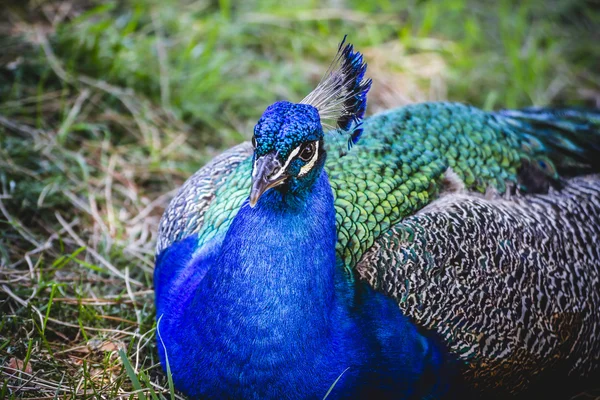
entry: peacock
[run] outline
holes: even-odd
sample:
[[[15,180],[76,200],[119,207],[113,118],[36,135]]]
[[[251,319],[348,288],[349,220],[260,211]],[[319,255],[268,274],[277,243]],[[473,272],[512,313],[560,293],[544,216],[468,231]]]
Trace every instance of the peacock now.
[[[162,366],[172,377],[175,387],[191,398],[298,399],[347,398],[421,398],[504,397],[550,390],[555,395],[596,375],[600,362],[600,121],[600,111],[533,108],[487,112],[468,105],[447,102],[414,104],[364,118],[371,80],[366,77],[366,60],[344,38],[332,63],[316,88],[298,104],[280,100],[267,108],[257,123],[251,140],[222,153],[188,179],[166,209],[159,227],[154,278],[157,324],[157,343]]]

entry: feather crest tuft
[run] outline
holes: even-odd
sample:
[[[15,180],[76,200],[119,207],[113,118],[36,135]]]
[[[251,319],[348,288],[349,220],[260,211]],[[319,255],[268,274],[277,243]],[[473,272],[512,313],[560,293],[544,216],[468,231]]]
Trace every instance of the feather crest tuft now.
[[[339,45],[337,54],[321,81],[313,91],[299,103],[308,104],[318,109],[321,120],[332,120],[342,130],[351,132],[348,142],[349,148],[358,142],[363,130],[361,126],[366,109],[367,101],[367,94],[371,86],[372,80],[364,78],[367,67],[362,54],[354,51],[352,44],[345,44],[347,34]]]

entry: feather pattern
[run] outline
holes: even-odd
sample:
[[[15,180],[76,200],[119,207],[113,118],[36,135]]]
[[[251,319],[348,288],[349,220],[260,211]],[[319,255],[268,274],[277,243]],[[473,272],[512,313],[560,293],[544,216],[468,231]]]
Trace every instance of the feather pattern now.
[[[530,143],[533,148],[537,148],[539,153],[545,153],[550,159],[555,158],[554,162],[562,172],[562,176],[573,175],[600,170],[600,159],[596,156],[600,151],[600,136],[596,133],[600,131],[600,111],[576,109],[551,109],[535,107],[531,107],[519,110],[503,110],[498,112],[505,120],[519,129],[530,133]],[[546,168],[547,163],[541,167]]]
[[[361,53],[354,51],[352,44],[345,44],[346,35],[339,46],[337,54],[321,81],[313,91],[299,103],[312,105],[318,110],[321,120],[332,120],[342,131],[351,131],[348,143],[349,148],[358,142],[363,131],[362,122],[367,107],[367,94],[371,86],[372,80],[364,78],[367,66]]]
[[[455,103],[423,103],[392,110],[366,119],[363,127],[367,133],[360,144],[343,156],[344,138],[338,135],[325,134],[325,147],[328,152],[326,167],[335,196],[338,227],[338,241],[336,247],[339,258],[348,271],[352,271],[357,262],[378,236],[403,218],[416,212],[437,197],[442,189],[446,170],[451,167],[468,190],[484,193],[492,187],[500,193],[519,184],[523,167],[529,159],[534,166],[541,161],[547,162],[554,172],[553,159],[558,161],[558,151],[549,160],[542,143],[532,134],[539,134],[527,126],[514,124],[515,119],[484,112],[476,108]],[[231,173],[231,184],[225,180],[216,190],[216,199],[204,211],[203,223],[176,236],[197,233],[201,244],[226,231],[249,192],[252,163],[251,149],[245,149],[247,159],[239,163]],[[174,238],[162,236],[162,246],[166,247]],[[231,157],[238,159],[244,155],[231,153]],[[555,178],[553,172],[544,179]],[[186,203],[183,198],[175,204]],[[190,214],[189,218],[197,218],[195,214]]]
[[[527,390],[531,382],[523,376],[538,376],[539,381],[551,371],[561,371],[562,381],[590,375],[598,367],[600,312],[600,231],[600,175],[568,179],[560,191],[552,189],[548,193],[528,196],[484,196],[463,191],[449,192],[420,211],[396,224],[376,241],[356,266],[357,273],[372,286],[396,299],[401,309],[420,325],[439,332],[451,350],[469,365],[464,377],[479,389],[494,388],[495,395],[501,398]],[[561,398],[555,392],[553,398]]]

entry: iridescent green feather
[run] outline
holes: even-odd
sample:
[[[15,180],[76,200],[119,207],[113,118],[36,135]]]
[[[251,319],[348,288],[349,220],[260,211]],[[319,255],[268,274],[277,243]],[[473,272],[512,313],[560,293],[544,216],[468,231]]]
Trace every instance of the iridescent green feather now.
[[[364,121],[364,134],[359,144],[348,151],[346,147],[347,138],[334,132],[328,135],[326,143],[328,154],[326,169],[334,192],[338,231],[337,253],[340,262],[349,270],[354,267],[364,252],[373,244],[374,240],[403,218],[416,212],[439,195],[445,171],[450,168],[462,179],[468,189],[483,192],[490,186],[502,194],[506,189],[506,182],[517,184],[518,172],[523,160],[551,162],[544,155],[543,146],[535,146],[530,135],[519,131],[513,120],[461,104],[447,103],[431,103],[407,106],[372,117]],[[237,166],[216,190],[214,199],[208,207],[198,234],[200,244],[225,233],[236,213],[249,193],[251,170],[251,154],[247,148],[248,158]],[[550,174],[555,176],[555,168],[549,168]]]

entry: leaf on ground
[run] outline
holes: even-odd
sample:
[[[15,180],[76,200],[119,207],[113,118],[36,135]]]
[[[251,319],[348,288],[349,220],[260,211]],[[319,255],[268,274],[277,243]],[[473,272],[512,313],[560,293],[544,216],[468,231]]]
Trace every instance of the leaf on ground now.
[[[28,374],[32,374],[33,372],[32,365],[29,361],[23,370],[24,365],[24,361],[15,357],[11,357],[13,358],[10,358],[5,368],[8,373],[13,373],[17,371],[15,370],[19,370],[24,372]]]

